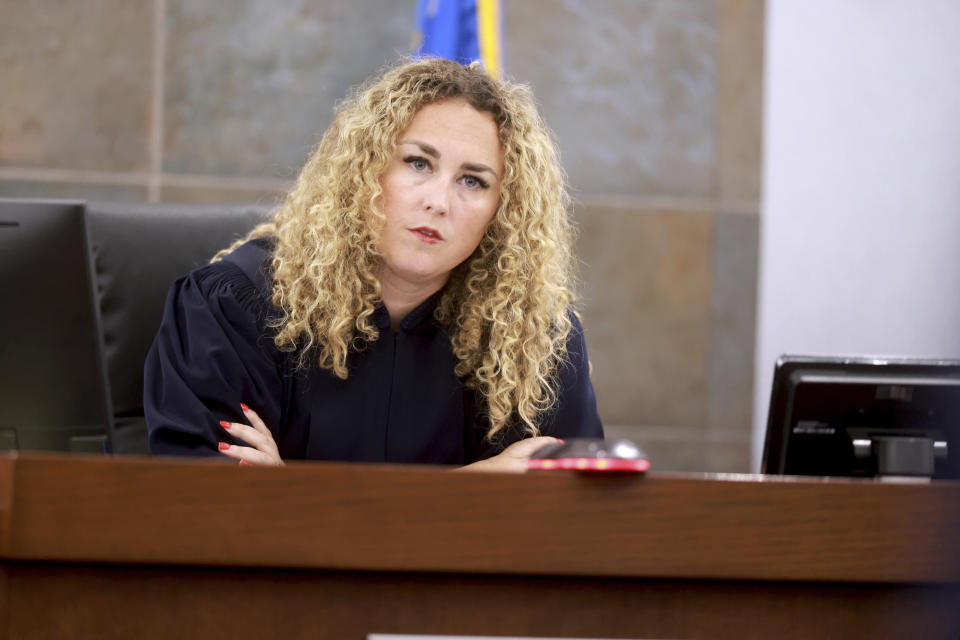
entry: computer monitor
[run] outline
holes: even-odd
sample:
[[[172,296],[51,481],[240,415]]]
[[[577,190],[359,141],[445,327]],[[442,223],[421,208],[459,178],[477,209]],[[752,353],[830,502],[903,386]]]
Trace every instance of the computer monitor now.
[[[890,476],[946,479],[960,479],[960,361],[948,360],[898,359],[789,356],[778,358],[775,368],[762,465],[762,473],[795,475],[885,477]]]
[[[102,450],[111,423],[92,272],[92,263],[87,241],[83,202],[0,199],[0,448],[31,450]]]

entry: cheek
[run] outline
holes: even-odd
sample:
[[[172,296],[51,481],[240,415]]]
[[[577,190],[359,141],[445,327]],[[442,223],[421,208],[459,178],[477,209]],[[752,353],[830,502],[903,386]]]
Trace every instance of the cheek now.
[[[382,189],[381,194],[378,199],[378,203],[384,213],[388,213],[388,209],[395,208],[398,202],[402,201],[402,196],[405,190],[405,186],[401,182],[401,177],[395,169],[388,169],[381,177],[379,181]]]
[[[480,232],[481,237],[489,225],[493,223],[498,211],[500,202],[499,196],[495,195],[487,204],[484,210]]]
[[[481,210],[477,212],[476,216],[472,219],[472,226],[470,235],[471,239],[471,253],[479,245],[487,229],[492,222],[496,214],[496,205],[491,209],[488,205]]]

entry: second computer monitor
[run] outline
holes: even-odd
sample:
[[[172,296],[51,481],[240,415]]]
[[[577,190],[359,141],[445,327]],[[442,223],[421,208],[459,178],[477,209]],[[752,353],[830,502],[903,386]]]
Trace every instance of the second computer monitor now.
[[[110,416],[95,299],[92,269],[84,218],[84,204],[79,202],[0,199],[0,447],[7,449],[48,450],[85,449],[108,433]]]

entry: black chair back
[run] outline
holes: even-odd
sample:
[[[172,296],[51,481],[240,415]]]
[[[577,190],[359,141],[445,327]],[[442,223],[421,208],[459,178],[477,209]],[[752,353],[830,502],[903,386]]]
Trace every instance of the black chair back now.
[[[214,254],[268,218],[270,206],[257,204],[154,204],[88,203],[86,215],[89,235],[93,256],[105,356],[115,423],[113,449],[115,453],[148,453],[142,402],[144,360],[157,331],[166,297],[172,283],[190,270],[207,263]]]

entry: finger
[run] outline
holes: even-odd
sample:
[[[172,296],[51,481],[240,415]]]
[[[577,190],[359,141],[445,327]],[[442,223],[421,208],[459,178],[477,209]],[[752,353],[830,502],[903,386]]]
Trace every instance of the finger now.
[[[282,465],[282,461],[254,448],[234,445],[224,442],[219,442],[219,452],[225,456],[253,465],[268,466],[277,466]]]
[[[255,411],[245,404],[241,402],[241,407],[245,416],[256,429],[262,433],[272,435],[266,425]]]
[[[536,451],[546,446],[558,443],[559,439],[549,436],[542,436],[521,440],[513,444],[504,451],[511,453],[509,454],[517,457],[528,458]]]
[[[268,453],[276,450],[275,444],[271,436],[264,434],[252,427],[239,423],[233,423],[225,421],[220,421],[220,425],[232,435],[261,451]]]

